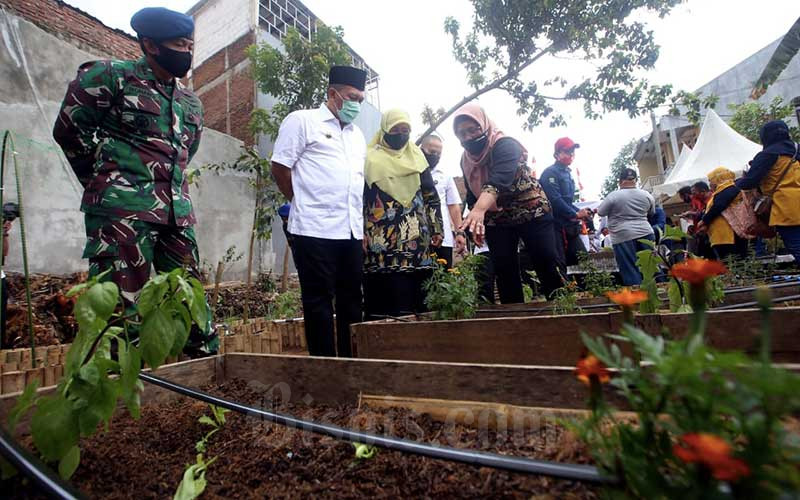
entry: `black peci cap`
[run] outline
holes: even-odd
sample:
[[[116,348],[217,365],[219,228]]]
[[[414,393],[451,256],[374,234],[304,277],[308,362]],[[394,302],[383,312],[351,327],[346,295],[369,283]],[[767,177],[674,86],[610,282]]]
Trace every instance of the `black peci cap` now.
[[[338,84],[351,86],[361,91],[365,90],[367,74],[364,70],[348,66],[334,66],[330,68],[329,77],[329,84],[333,85]]]

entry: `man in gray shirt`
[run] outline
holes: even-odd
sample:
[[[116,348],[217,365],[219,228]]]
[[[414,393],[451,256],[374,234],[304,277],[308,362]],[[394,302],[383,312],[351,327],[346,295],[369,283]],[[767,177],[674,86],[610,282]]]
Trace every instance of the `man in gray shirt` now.
[[[619,189],[609,194],[597,208],[597,213],[601,216],[607,216],[609,229],[613,244],[613,248],[623,284],[628,286],[641,284],[642,277],[636,265],[637,252],[650,248],[637,240],[643,239],[654,240],[654,235],[652,227],[648,221],[648,216],[655,212],[655,201],[652,195],[646,191],[637,188],[637,172],[630,168],[625,168],[619,176]]]

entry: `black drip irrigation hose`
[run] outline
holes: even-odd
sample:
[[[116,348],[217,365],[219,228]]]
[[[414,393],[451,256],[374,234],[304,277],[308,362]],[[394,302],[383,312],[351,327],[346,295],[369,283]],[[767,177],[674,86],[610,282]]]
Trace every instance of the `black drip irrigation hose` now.
[[[86,498],[69,484],[55,475],[50,468],[34,457],[26,450],[17,444],[4,428],[0,427],[0,455],[15,467],[17,471],[30,479],[39,489],[43,493],[50,498],[54,498],[68,500]]]
[[[433,446],[405,439],[386,437],[300,419],[287,415],[254,408],[210,395],[150,374],[140,373],[140,379],[147,382],[188,397],[259,419],[290,427],[295,427],[305,431],[330,436],[340,440],[379,446],[387,449],[425,456],[430,458],[447,460],[523,473],[536,474],[571,480],[596,483],[615,484],[618,479],[604,475],[594,466],[558,463],[448,447]]]

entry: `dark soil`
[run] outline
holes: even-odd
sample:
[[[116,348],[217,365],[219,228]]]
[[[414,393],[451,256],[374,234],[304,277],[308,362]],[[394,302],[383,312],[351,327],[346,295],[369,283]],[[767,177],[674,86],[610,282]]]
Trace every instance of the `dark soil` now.
[[[210,439],[207,456],[218,458],[209,467],[206,478],[208,482],[203,498],[309,497],[338,498],[597,498],[597,489],[586,484],[484,468],[384,450],[369,459],[356,459],[352,444],[255,420],[238,414],[228,412],[225,426]],[[71,481],[90,498],[119,499],[166,498],[173,495],[188,464],[195,462],[195,444],[210,428],[197,422],[201,414],[211,415],[207,405],[193,400],[181,399],[168,404],[144,406],[141,420],[136,421],[125,415],[114,420],[110,432],[82,441],[81,465]],[[375,410],[367,408],[291,405],[280,410],[317,421],[440,444],[539,459],[586,463],[586,450],[561,428],[552,424],[513,437],[435,422],[426,415],[414,414],[406,410]],[[208,391],[242,402],[258,405],[263,403],[261,395],[241,381],[232,381]],[[28,497],[32,492],[16,483],[14,497]]]

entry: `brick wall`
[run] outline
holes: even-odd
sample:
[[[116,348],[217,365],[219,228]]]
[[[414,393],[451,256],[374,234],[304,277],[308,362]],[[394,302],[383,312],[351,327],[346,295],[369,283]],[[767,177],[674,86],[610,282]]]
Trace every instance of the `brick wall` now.
[[[250,75],[250,64],[245,54],[245,49],[255,43],[255,32],[251,31],[209,57],[201,64],[193,69],[191,82],[193,89],[204,103],[204,118],[206,126],[233,136],[249,145],[254,145],[254,139],[247,126],[252,112],[255,106],[255,84]]]
[[[195,43],[194,56],[196,64],[201,64],[240,37],[253,30],[255,26],[255,0],[210,0],[189,11],[189,14],[195,19]]]
[[[28,20],[47,32],[72,44],[88,52],[104,57],[120,59],[138,59],[141,55],[141,50],[136,39],[122,31],[110,28],[89,14],[58,0],[0,0],[0,6]]]

